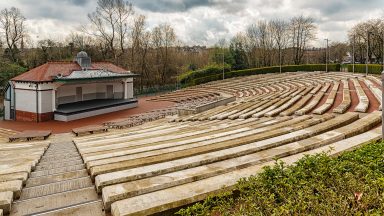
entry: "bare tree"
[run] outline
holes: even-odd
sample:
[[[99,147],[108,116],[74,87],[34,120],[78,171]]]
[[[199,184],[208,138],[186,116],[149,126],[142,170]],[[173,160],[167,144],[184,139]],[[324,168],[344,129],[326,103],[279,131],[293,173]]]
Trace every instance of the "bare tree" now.
[[[330,45],[330,57],[329,55],[330,62],[337,63],[341,63],[346,55],[348,50],[348,46],[347,43],[337,42],[332,42]]]
[[[288,42],[288,31],[289,23],[283,20],[276,19],[271,21],[270,20],[270,24],[272,35],[272,36],[277,47],[279,55],[279,65],[283,64],[284,60],[284,54],[283,50],[285,50],[287,46]]]
[[[246,48],[247,46],[248,56],[248,61],[251,67],[258,67],[257,54],[257,49],[259,48],[258,35],[258,31],[255,25],[251,25],[247,28],[246,32],[247,38],[248,38]]]
[[[98,0],[96,10],[96,11],[87,15],[91,23],[91,31],[84,26],[83,31],[87,33],[95,36],[99,38],[106,46],[111,53],[111,57],[116,60],[118,56],[119,56],[125,52],[125,43],[126,37],[128,30],[128,22],[129,18],[134,12],[132,4],[124,0]]]
[[[21,14],[21,11],[17,8],[13,7],[9,9],[3,9],[0,13],[0,21],[2,33],[3,33],[5,37],[4,38],[10,60],[14,62],[17,62],[18,45],[23,41],[23,37],[25,37],[27,32],[26,31],[24,21],[25,21],[25,17]]]
[[[290,29],[291,37],[293,52],[294,52],[293,56],[293,60],[295,64],[300,64],[302,61],[303,56],[306,48],[311,40],[315,39],[315,33],[316,27],[314,24],[314,20],[310,17],[299,16],[297,17],[293,17],[290,21]]]
[[[368,62],[372,62],[381,63],[383,58],[384,58],[383,53],[383,48],[384,26],[384,19],[371,19],[366,21],[358,23],[350,29],[348,35],[350,44],[355,44],[355,59],[361,63],[366,61],[367,49],[367,45],[369,46],[368,53]]]
[[[137,67],[138,62],[136,61],[136,57],[138,53],[140,50],[142,41],[142,37],[145,32],[145,16],[141,15],[139,15],[134,19],[130,36],[131,42],[131,51],[130,53],[131,65],[134,69],[134,71]]]
[[[167,76],[165,75],[169,74],[170,70],[169,64],[170,62],[170,52],[172,48],[172,47],[176,41],[176,36],[174,32],[174,29],[168,24],[160,24],[159,26],[155,27],[152,31],[152,39],[153,45],[156,50],[156,64],[158,69],[157,70],[159,75],[160,83],[165,83],[166,81]]]

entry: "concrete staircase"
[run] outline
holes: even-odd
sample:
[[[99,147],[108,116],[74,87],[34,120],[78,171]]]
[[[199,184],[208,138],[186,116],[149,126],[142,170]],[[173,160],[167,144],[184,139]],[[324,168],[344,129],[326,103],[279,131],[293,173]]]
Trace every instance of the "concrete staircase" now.
[[[94,216],[105,215],[103,211],[103,206],[100,198],[96,192],[93,184],[81,157],[72,141],[71,135],[67,134],[57,135],[53,138],[52,143],[46,151],[27,181],[21,193],[20,199],[14,202],[10,215],[90,215]]]

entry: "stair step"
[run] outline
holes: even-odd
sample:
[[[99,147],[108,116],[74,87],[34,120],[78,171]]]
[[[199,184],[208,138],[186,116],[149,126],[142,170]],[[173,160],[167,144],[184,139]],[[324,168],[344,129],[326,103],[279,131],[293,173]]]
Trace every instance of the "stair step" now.
[[[80,156],[77,158],[71,158],[63,160],[53,161],[41,161],[37,164],[38,166],[42,165],[53,164],[59,164],[75,161],[81,161],[81,162],[83,161],[81,157]]]
[[[51,157],[56,157],[57,159],[62,158],[66,158],[75,156],[79,156],[79,153],[74,151],[72,152],[55,152],[57,153],[52,152],[44,155],[42,158]]]
[[[82,160],[81,156],[76,156],[78,157],[63,158],[59,160],[47,160],[45,157],[45,159],[43,158],[40,160],[39,165],[41,164],[45,164],[60,163],[70,161],[78,160]]]
[[[95,201],[82,204],[76,205],[69,207],[38,214],[34,214],[36,215],[43,216],[54,216],[73,215],[77,215],[84,216],[88,215],[95,216],[105,216],[103,209],[102,201],[100,199],[99,201]]]
[[[61,155],[59,154],[63,155],[75,153],[77,153],[77,149],[60,149],[56,150],[47,150],[45,153],[45,155],[49,155],[51,154],[58,155],[56,154]]]
[[[40,171],[36,171],[31,173],[31,177],[38,177],[52,175],[67,172],[83,169],[85,168],[85,165],[83,164],[79,164],[81,165],[76,165],[60,168],[46,170]]]
[[[48,163],[42,164],[38,164],[35,169],[36,171],[40,171],[43,170],[59,168],[64,167],[76,165],[83,164],[83,161],[81,160],[72,160],[74,161],[61,162],[49,164]]]
[[[75,148],[71,149],[47,149],[47,151],[45,152],[46,154],[49,153],[53,154],[52,153],[56,154],[65,153],[73,152],[77,152],[77,149]]]
[[[93,185],[91,180],[89,176],[85,177],[70,180],[53,183],[39,186],[24,188],[22,191],[21,196],[21,200],[23,200],[37,197],[44,196],[56,193],[59,193],[67,191],[74,190],[82,188],[89,187]]]
[[[95,191],[94,187],[90,187],[81,189],[45,196],[29,199],[16,202],[13,205],[11,214],[16,216],[21,215],[35,214],[41,212],[49,211],[53,209],[65,208],[66,207],[97,200],[98,200],[98,196]]]
[[[41,159],[41,161],[53,161],[64,160],[68,160],[74,158],[78,158],[79,156],[77,153],[76,155],[72,155],[56,156],[43,156]]]
[[[65,181],[71,179],[79,178],[88,176],[87,170],[85,169],[81,169],[83,170],[79,170],[68,172],[62,173],[55,175],[46,176],[33,178],[29,178],[26,183],[26,187],[32,187],[40,185],[48,184],[61,181]]]

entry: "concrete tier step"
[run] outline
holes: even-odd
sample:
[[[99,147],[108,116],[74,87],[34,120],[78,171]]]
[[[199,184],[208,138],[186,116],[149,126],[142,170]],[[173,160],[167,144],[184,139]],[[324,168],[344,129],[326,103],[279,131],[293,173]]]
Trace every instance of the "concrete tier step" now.
[[[9,191],[13,192],[13,195],[16,199],[20,197],[23,184],[23,181],[21,180],[14,180],[10,181],[0,182],[0,192],[5,192]]]
[[[25,200],[18,201],[14,203],[11,214],[16,216],[17,215],[23,215],[36,214],[50,210],[57,209],[74,205],[81,203],[84,203],[98,200],[98,196],[95,191],[94,187],[87,187],[89,188],[84,188],[76,190],[44,196],[34,198]]]
[[[112,215],[117,216],[126,215],[148,215],[187,205],[204,199],[209,196],[214,195],[225,190],[231,189],[241,178],[245,178],[258,173],[262,171],[264,166],[269,166],[274,164],[274,161],[270,161],[242,169],[239,169],[232,172],[219,175],[202,180],[189,183],[145,194],[132,197],[112,203],[111,207]],[[379,128],[341,141],[308,151],[285,157],[280,160],[284,161],[289,166],[301,158],[305,155],[315,154],[323,152],[327,152],[331,155],[336,155],[342,152],[350,150],[372,141],[380,139],[380,128]]]
[[[0,175],[0,182],[10,181],[15,180],[22,180],[24,184],[25,183],[28,177],[29,173],[27,172],[18,172],[14,173],[4,174]]]
[[[358,114],[354,113],[348,113],[343,115],[342,115],[311,127],[296,131],[262,139],[246,144],[221,150],[175,160],[171,160],[164,162],[113,172],[97,175],[95,179],[96,186],[98,191],[101,191],[101,188],[108,185],[140,179],[184,169],[199,166],[218,161],[254,153],[263,150],[292,142],[298,141],[313,136],[344,126],[358,119]],[[365,125],[360,122],[359,125]],[[377,118],[378,122],[381,118]],[[375,122],[377,125],[377,122],[375,118]],[[379,117],[376,114],[375,117]]]
[[[45,212],[46,213],[34,214],[37,216],[61,216],[66,215],[87,216],[105,216],[105,214],[103,210],[103,205],[101,200],[97,200],[99,201],[94,201],[80,204],[71,206],[64,208],[59,209]]]
[[[48,195],[62,192],[67,191],[74,190],[86,187],[90,187],[93,185],[91,180],[89,176],[85,177],[73,179],[48,184],[37,186],[25,188],[22,190],[21,199],[21,200]]]
[[[355,120],[359,117],[357,114],[347,115],[339,118],[327,120],[334,116],[323,116],[322,118],[314,119],[309,119],[300,123],[270,131],[266,131],[261,133],[257,133],[236,139],[227,140],[216,143],[210,143],[206,145],[197,146],[191,149],[186,149],[175,152],[164,152],[161,154],[157,154],[151,157],[140,157],[145,154],[140,155],[136,154],[132,156],[119,157],[126,159],[121,161],[117,162],[117,158],[108,159],[101,161],[104,163],[90,168],[90,172],[92,176],[115,171],[163,162],[180,158],[196,155],[202,155],[205,153],[228,149],[232,147],[241,146],[246,146],[242,148],[248,149],[247,144],[271,138],[280,136],[284,134],[293,134],[294,131],[300,131],[300,130],[311,126],[315,127],[314,130],[318,127],[318,131],[330,130],[339,126]],[[310,136],[309,130],[305,129],[301,135],[307,133],[306,136]],[[297,117],[296,120],[300,120],[303,117]],[[312,125],[320,125],[316,127]],[[88,163],[86,167],[90,167]],[[300,139],[300,136],[296,137]]]
[[[26,183],[26,187],[31,187],[41,185],[48,184],[56,182],[69,180],[72,179],[84,177],[88,176],[88,173],[86,169],[81,169],[83,170],[79,170],[68,172],[62,173],[54,175],[45,176],[33,178],[29,178],[27,182]]]
[[[214,133],[215,134],[208,134],[204,137],[192,138],[184,138],[184,140],[177,141],[173,140],[159,144],[155,143],[151,143],[134,147],[130,144],[122,144],[118,146],[114,149],[107,151],[99,152],[99,154],[89,155],[83,155],[84,161],[85,162],[103,159],[122,156],[131,154],[135,154],[147,151],[157,150],[189,144],[197,143],[200,142],[199,146],[203,144],[202,142],[211,143],[215,142],[219,139],[223,139],[235,136],[238,137],[245,132],[251,133],[255,133],[268,128],[267,126],[272,127],[275,129],[279,127],[283,127],[286,123],[290,118],[281,118],[277,119],[270,119],[267,121],[260,121],[259,124],[252,127],[243,127],[245,128],[230,131]],[[254,132],[250,132],[252,128]],[[263,129],[259,129],[257,128],[265,128]],[[254,131],[255,129],[259,130]],[[282,125],[278,123],[284,124]]]
[[[0,209],[2,209],[4,214],[8,214],[10,211],[13,199],[13,192],[11,191],[3,191],[5,192],[0,192]]]

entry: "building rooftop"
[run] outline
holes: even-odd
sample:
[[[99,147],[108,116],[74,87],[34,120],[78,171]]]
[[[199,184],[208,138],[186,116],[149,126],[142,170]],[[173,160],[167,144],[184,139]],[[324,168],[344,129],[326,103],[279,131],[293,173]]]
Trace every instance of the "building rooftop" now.
[[[125,69],[121,67],[117,66],[112,63],[108,62],[92,62],[90,67],[86,70],[82,70],[82,67],[77,63],[79,62],[49,62],[37,67],[30,70],[22,74],[11,79],[12,81],[33,82],[45,82],[54,81],[56,77],[61,77],[61,78],[69,76],[75,71],[78,71],[75,73],[83,72],[89,70],[95,70],[113,73],[122,74],[133,74]]]

